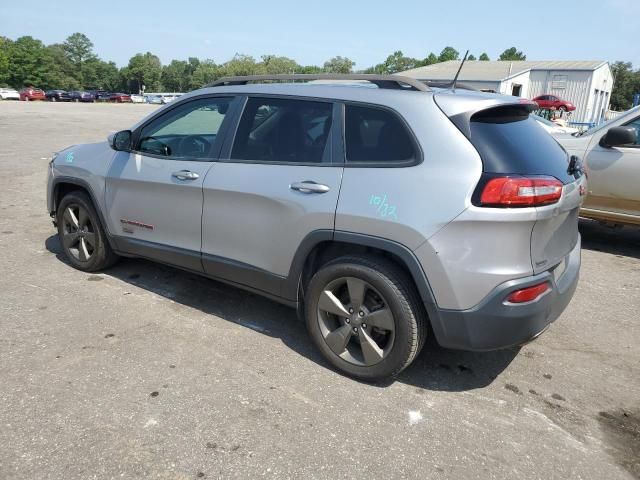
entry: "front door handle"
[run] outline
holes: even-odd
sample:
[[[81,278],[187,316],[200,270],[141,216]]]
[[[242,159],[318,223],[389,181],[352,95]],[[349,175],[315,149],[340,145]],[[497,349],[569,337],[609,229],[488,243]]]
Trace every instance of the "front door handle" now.
[[[197,173],[187,170],[183,170],[172,173],[172,176],[180,180],[195,180],[199,178],[199,176]]]
[[[328,192],[330,189],[327,185],[319,184],[312,181],[307,180],[305,181],[292,183],[290,186],[290,189],[304,193],[310,194],[311,193],[319,193],[319,194]]]

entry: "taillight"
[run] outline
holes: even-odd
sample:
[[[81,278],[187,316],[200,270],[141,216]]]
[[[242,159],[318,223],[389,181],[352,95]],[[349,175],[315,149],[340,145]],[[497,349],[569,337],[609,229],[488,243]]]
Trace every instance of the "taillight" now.
[[[524,303],[531,302],[539,298],[546,293],[551,289],[550,285],[547,281],[539,284],[528,287],[523,289],[517,290],[513,292],[507,297],[506,302],[511,303]]]
[[[555,203],[561,198],[563,185],[560,181],[552,177],[499,177],[492,178],[485,184],[480,197],[480,205],[490,207],[525,207],[540,206]]]

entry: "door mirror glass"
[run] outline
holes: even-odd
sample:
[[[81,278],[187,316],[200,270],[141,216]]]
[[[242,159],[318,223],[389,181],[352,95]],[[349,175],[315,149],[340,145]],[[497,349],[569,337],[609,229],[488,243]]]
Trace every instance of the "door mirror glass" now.
[[[635,144],[637,139],[637,132],[635,128],[631,126],[619,126],[610,128],[600,141],[601,146],[606,147],[612,147]]]
[[[131,144],[132,132],[129,130],[124,130],[116,133],[110,137],[110,145],[114,150],[119,151],[126,151],[130,150]]]

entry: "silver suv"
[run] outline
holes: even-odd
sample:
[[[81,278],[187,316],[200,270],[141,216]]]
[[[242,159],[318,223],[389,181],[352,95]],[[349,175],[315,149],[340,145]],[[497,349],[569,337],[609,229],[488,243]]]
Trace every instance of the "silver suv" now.
[[[441,346],[459,349],[490,350],[521,344],[540,334],[565,309],[577,285],[580,262],[578,212],[586,187],[580,164],[528,116],[535,105],[519,98],[452,89],[437,89],[403,76],[346,76],[231,77],[184,96],[150,115],[132,128],[109,137],[108,143],[76,145],[58,153],[49,166],[47,204],[70,264],[83,271],[106,269],[120,256],[149,258],[240,287],[298,309],[316,346],[333,366],[352,376],[369,380],[395,375],[408,366],[420,351],[430,330]]]

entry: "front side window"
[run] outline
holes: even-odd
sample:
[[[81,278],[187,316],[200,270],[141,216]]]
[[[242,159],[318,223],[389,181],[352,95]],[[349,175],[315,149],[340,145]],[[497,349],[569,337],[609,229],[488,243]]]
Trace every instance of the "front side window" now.
[[[415,162],[418,158],[418,154],[415,143],[403,122],[396,114],[384,109],[360,106],[345,105],[345,126],[346,160],[350,162],[390,164]]]
[[[261,162],[280,162],[310,164],[330,162],[330,138],[333,104],[326,102],[272,98],[249,98],[240,121],[231,154],[231,159]]]
[[[177,160],[184,159],[211,159],[212,149],[219,130],[232,100],[231,98],[205,98],[186,103],[175,108],[151,122],[142,129],[136,150],[145,153]]]
[[[640,146],[640,117],[639,117],[626,124],[626,126],[629,126],[635,128],[636,132],[636,140],[634,144],[631,145]]]

